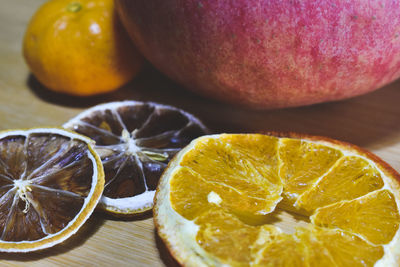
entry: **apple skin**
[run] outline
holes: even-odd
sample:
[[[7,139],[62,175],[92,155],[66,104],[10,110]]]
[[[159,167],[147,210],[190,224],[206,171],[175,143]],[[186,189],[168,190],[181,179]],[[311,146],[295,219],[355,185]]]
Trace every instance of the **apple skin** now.
[[[116,6],[122,21],[134,42],[145,57],[162,72],[188,89],[206,96],[256,109],[266,109],[299,106],[343,99],[363,94],[379,88],[400,77],[400,1],[386,0],[300,0],[238,0],[234,1],[218,0],[167,0],[116,0]]]

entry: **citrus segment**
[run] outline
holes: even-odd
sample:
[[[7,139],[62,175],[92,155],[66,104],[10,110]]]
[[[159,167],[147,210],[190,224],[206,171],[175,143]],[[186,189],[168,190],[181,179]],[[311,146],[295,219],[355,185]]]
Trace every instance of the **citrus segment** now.
[[[317,239],[328,252],[335,263],[330,266],[373,266],[378,260],[382,258],[384,254],[384,250],[382,246],[376,246],[372,245],[355,235],[344,232],[343,231],[335,230],[318,229],[312,232],[313,236]],[[318,262],[314,258],[313,262],[314,266],[318,266]],[[314,250],[314,254],[319,252]]]
[[[350,200],[364,195],[372,191],[382,188],[384,184],[379,171],[366,160],[359,157],[351,156],[341,158],[334,168],[318,181],[318,183],[300,196],[296,204],[300,207],[310,211],[312,211],[319,207],[321,207],[343,200]]]
[[[266,219],[263,215],[255,215],[254,206],[262,206],[266,203],[260,199],[249,197],[228,186],[221,185],[216,183],[204,180],[199,174],[186,167],[182,167],[177,170],[171,183],[171,190],[170,195],[172,206],[180,215],[189,220],[193,220],[199,216],[205,211],[213,207],[222,207],[225,211],[235,215],[238,219],[243,220],[248,224],[256,225]],[[240,200],[238,205],[236,200]]]
[[[399,197],[399,175],[376,157],[356,147],[324,138],[296,136],[292,138],[241,134],[222,134],[197,138],[176,155],[163,174],[155,196],[154,219],[159,234],[178,261],[187,266],[373,266],[378,262],[384,266],[398,266],[399,228],[399,210],[397,205]],[[305,211],[300,204],[307,203],[305,197],[318,189],[322,199],[335,199],[316,204],[316,210]],[[345,193],[344,187],[350,191]]]
[[[292,195],[292,198],[300,194],[305,191],[311,186],[324,174],[329,170],[342,155],[341,151],[328,146],[296,139],[285,139],[281,139],[279,151],[279,157],[281,161],[281,165],[279,174],[284,184],[285,190],[285,194],[288,196]]]
[[[305,245],[293,236],[288,234],[282,233],[266,244],[258,256],[258,259],[254,262],[253,266],[281,266],[285,267],[298,266],[302,266],[307,259],[307,249]]]
[[[98,105],[83,112],[65,124],[64,127],[85,135],[96,141],[95,149],[101,157],[104,168],[106,182],[103,195],[100,202],[102,208],[113,214],[129,215],[147,211],[152,208],[154,193],[160,176],[169,161],[181,148],[189,143],[194,138],[204,134],[208,131],[202,123],[192,115],[174,107],[149,102],[123,101],[121,102],[114,102]]]
[[[345,266],[371,266],[382,257],[384,252],[382,246],[374,246],[368,243],[356,236],[342,231],[334,230],[327,230],[322,228],[310,227],[305,228],[298,228],[294,235],[283,233],[276,234],[266,242],[265,246],[258,252],[258,257],[250,266]]]
[[[193,149],[182,158],[181,165],[190,169],[199,174],[205,182],[209,184],[211,189],[207,194],[210,193],[212,188],[219,191],[222,204],[233,212],[240,214],[248,213],[256,215],[263,215],[272,211],[275,205],[281,200],[282,184],[272,182],[277,180],[277,173],[271,175],[265,176],[261,175],[272,172],[268,169],[277,170],[276,160],[269,160],[268,154],[264,157],[268,159],[264,164],[261,158],[257,165],[253,165],[251,154],[247,153],[243,150],[239,153],[232,148],[236,145],[234,139],[229,140],[233,143],[226,143],[216,138],[205,138],[199,140]],[[242,139],[244,145],[251,141],[244,135]],[[271,139],[267,144],[276,142],[276,140]],[[272,163],[276,164],[272,167],[267,167]],[[263,147],[259,146],[260,151],[263,151]],[[172,194],[175,188],[171,187]],[[222,134],[222,138],[226,137]]]
[[[336,266],[334,257],[330,254],[328,249],[325,246],[322,241],[319,240],[313,232],[312,234],[313,227],[305,227],[296,229],[295,235],[297,239],[307,247],[305,254],[306,254],[306,264],[302,264],[308,266],[312,267],[327,266]]]
[[[211,209],[199,216],[195,221],[195,223],[201,225],[196,238],[199,245],[208,252],[217,257],[219,261],[228,264],[245,264],[252,260],[251,246],[256,242],[259,232],[259,227],[251,226],[245,224],[232,215],[220,209],[211,208]],[[234,242],[237,240],[241,240],[241,242]],[[231,253],[232,250],[238,253]]]
[[[76,232],[94,210],[101,195],[104,184],[104,175],[99,156],[93,150],[90,139],[65,130],[48,128],[37,128],[39,129],[9,131],[0,133],[0,251],[25,252],[49,247],[61,242]]]
[[[241,136],[237,135],[221,135],[221,141],[231,147],[234,152],[237,153],[251,163],[252,167],[266,179],[271,183],[271,187],[281,185],[281,180],[278,175],[279,160],[277,156],[278,146],[278,138],[272,136],[251,134],[252,135],[245,135]]]
[[[0,153],[0,174],[3,179],[2,179],[7,185],[10,177],[19,177],[25,169],[26,161],[25,163],[26,156],[24,152],[25,137],[15,136],[11,138],[1,140]],[[13,168],[13,166],[22,166],[22,168]]]
[[[201,214],[210,207],[209,206],[213,204],[208,201],[208,195],[213,191],[215,195],[215,189],[212,184],[204,183],[200,177],[188,168],[179,168],[174,174],[174,178],[171,182],[171,191],[170,196],[172,203],[172,207],[179,212],[180,215],[189,220],[193,220]],[[188,192],[192,192],[189,195]]]
[[[380,190],[350,201],[344,201],[325,207],[317,209],[311,220],[317,225],[332,228],[338,228],[359,234],[369,241],[375,244],[386,244],[390,242],[398,230],[400,221],[399,211],[393,194],[386,190]]]

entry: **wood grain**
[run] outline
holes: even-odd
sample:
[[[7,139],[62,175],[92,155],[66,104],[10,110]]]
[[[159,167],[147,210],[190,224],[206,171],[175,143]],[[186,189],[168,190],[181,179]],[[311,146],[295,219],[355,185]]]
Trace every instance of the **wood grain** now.
[[[381,157],[399,171],[400,167],[400,81],[395,82],[376,92],[344,101],[299,108],[268,111],[251,111],[205,99],[188,92],[148,65],[138,77],[115,93],[92,98],[74,98],[52,93],[38,83],[30,73],[24,62],[21,51],[22,40],[26,26],[31,16],[44,0],[22,0],[14,1],[0,0],[1,7],[0,12],[0,130],[41,126],[59,126],[87,107],[104,102],[127,99],[153,101],[177,106],[195,114],[216,132],[292,131],[325,136],[350,142],[370,150]],[[97,212],[72,239],[53,248],[38,252],[26,254],[0,254],[1,265],[8,266],[144,266],[174,266],[162,243],[156,236],[151,216],[129,220],[114,219]]]

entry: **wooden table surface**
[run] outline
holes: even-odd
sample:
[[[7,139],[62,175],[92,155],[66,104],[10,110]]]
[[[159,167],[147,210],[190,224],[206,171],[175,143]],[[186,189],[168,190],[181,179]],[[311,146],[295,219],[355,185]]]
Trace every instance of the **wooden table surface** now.
[[[23,59],[21,51],[22,40],[26,26],[31,16],[44,0],[18,0],[14,1],[0,0],[0,130],[41,126],[58,126],[88,107],[104,102],[128,99],[158,102],[177,106],[195,114],[216,132],[291,131],[325,136],[350,142],[373,151],[400,172],[400,81],[395,82],[378,91],[348,100],[299,108],[269,111],[251,111],[223,104],[197,96],[187,91],[150,67],[146,67],[137,78],[116,92],[108,95],[86,99],[69,97],[52,93],[38,83],[30,73]],[[155,234],[151,214],[131,220],[113,219],[101,214],[95,213],[78,233],[65,243],[43,251],[25,254],[0,254],[0,265],[9,266],[136,266],[173,266],[174,262],[169,257],[162,243]]]

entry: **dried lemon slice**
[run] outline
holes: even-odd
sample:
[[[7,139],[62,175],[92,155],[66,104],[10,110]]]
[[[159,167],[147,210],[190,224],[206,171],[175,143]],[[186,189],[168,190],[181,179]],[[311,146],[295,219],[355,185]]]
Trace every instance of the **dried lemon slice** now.
[[[63,241],[78,231],[94,210],[101,196],[104,186],[104,174],[100,159],[92,146],[93,141],[88,138],[66,130],[51,128],[38,128],[27,130],[13,130],[0,133],[0,251],[11,252],[26,252],[51,247]]]
[[[183,147],[188,144],[191,140],[208,132],[205,126],[194,116],[182,110],[169,106],[148,102],[122,101],[98,105],[83,112],[65,124],[64,127],[89,137],[96,141],[95,149],[101,157],[105,172],[105,178],[106,182],[104,192],[100,202],[101,207],[112,214],[127,215],[137,214],[150,210],[153,206],[154,193],[160,176],[170,159]]]
[[[154,219],[158,233],[179,263],[186,266],[400,266],[400,247],[400,176],[390,167],[372,154],[352,145],[324,138],[294,135],[287,137],[253,134],[223,134],[199,137],[178,153],[162,175],[155,198]]]

